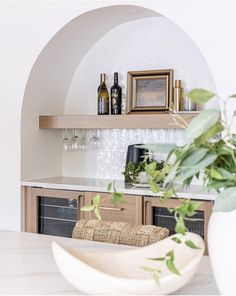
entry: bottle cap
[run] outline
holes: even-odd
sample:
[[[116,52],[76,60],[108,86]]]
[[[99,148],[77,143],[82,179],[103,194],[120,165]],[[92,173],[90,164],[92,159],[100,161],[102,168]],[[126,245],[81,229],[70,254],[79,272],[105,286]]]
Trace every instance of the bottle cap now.
[[[181,88],[182,87],[181,80],[175,80],[175,87]]]
[[[118,84],[118,72],[114,72],[114,83],[117,84]]]
[[[105,73],[101,73],[100,75],[101,79],[101,82],[105,82],[106,80],[106,74]]]

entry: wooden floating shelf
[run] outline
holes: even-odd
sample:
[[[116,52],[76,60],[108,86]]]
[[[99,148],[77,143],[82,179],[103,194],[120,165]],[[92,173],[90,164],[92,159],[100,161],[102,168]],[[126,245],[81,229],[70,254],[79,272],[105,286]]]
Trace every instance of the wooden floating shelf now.
[[[144,128],[153,129],[157,129],[180,128],[174,123],[173,116],[169,113],[162,113],[158,114],[152,114],[118,115],[51,115],[43,115],[39,116],[39,128],[42,129],[146,129]],[[185,113],[179,114],[186,122],[190,122],[193,117],[196,116],[196,112],[191,113]]]

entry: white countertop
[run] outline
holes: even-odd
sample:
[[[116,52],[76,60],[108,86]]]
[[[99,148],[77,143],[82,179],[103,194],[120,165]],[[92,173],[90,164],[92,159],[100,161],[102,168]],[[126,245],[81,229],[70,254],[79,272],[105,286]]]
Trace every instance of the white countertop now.
[[[76,190],[81,191],[107,192],[107,184],[113,180],[104,179],[86,178],[65,177],[59,176],[61,177],[57,177],[24,181],[21,182],[22,186],[40,187],[44,188],[53,189]],[[188,198],[202,200],[215,200],[216,194],[215,192],[202,192],[202,186],[197,185],[193,185],[187,189],[181,189],[177,190],[177,195],[182,198]],[[127,194],[136,195],[156,196],[160,196],[162,193],[156,194],[153,193],[150,188],[142,188],[132,187],[131,185],[127,184],[122,180],[117,180],[116,183],[117,191]]]
[[[51,244],[53,240],[67,246],[93,252],[120,251],[131,247],[81,240],[36,234],[18,232],[4,231],[0,231],[0,295],[20,294],[29,295],[76,295],[81,294],[68,284],[58,270],[53,258],[51,248]],[[177,294],[184,295],[206,295],[219,294],[212,273],[209,261],[209,257],[204,256],[197,273],[190,283],[180,290]]]

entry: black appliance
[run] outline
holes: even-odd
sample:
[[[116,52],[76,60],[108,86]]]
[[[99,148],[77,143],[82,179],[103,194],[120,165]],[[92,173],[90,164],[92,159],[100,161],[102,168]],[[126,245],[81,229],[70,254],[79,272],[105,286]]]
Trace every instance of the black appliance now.
[[[142,162],[144,159],[144,155],[145,157],[148,153],[148,150],[143,148],[139,148],[138,146],[144,144],[132,144],[134,145],[129,145],[127,149],[126,161],[126,165],[131,162],[136,163]],[[126,177],[125,180],[125,182],[130,182],[129,178]]]
[[[148,151],[148,150],[143,148],[139,148],[136,146],[142,145],[144,144],[132,144],[134,145],[129,145],[127,150],[126,161],[126,165],[130,162],[137,163],[143,161],[145,155],[147,155]]]

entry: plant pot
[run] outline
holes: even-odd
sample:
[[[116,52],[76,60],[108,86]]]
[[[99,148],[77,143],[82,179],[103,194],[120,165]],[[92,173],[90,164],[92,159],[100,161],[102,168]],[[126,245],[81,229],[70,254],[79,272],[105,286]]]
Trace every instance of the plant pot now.
[[[148,184],[148,180],[147,173],[145,172],[140,172],[137,178],[136,179],[136,183],[143,183]]]
[[[236,268],[236,253],[235,249],[236,243],[236,210],[229,212],[213,212],[210,218],[208,232],[208,242],[210,259],[213,271],[218,288],[221,294],[227,294],[236,295],[236,286],[235,282]]]

